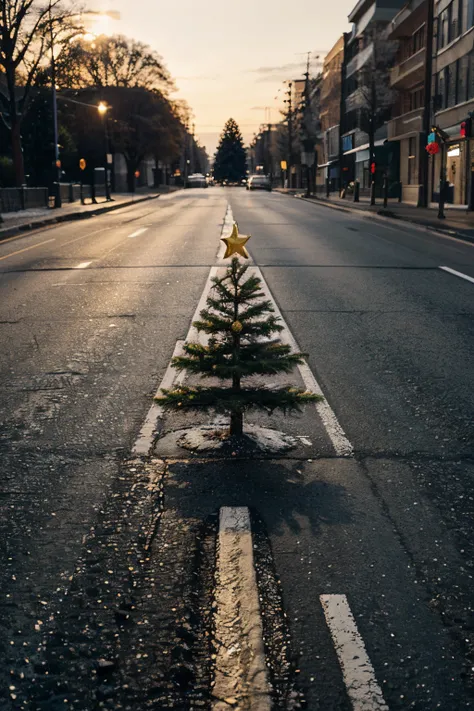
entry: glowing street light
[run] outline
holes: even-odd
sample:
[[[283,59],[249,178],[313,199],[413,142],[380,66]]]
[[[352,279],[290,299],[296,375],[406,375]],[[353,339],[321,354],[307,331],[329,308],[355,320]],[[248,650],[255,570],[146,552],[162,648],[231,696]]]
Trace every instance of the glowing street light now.
[[[106,201],[112,201],[110,190],[109,179],[108,175],[109,155],[109,140],[107,124],[107,113],[111,107],[106,104],[105,102],[101,101],[97,107],[98,112],[102,119],[104,128],[104,133],[105,163],[105,183]]]

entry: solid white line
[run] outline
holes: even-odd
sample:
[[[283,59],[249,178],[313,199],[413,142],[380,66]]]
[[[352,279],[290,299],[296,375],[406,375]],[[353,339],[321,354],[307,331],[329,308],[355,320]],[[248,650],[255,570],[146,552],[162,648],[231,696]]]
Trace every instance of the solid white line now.
[[[321,595],[320,598],[327,624],[331,634],[342,671],[346,689],[354,711],[389,711],[381,690],[376,680],[374,671],[345,595]]]
[[[216,657],[212,707],[213,711],[225,711],[231,706],[252,711],[270,711],[272,705],[265,656],[259,598],[254,565],[252,539],[249,511],[247,507],[224,507],[220,509],[219,526],[219,547],[216,584],[216,608],[214,620]]]
[[[353,447],[341,426],[334,412],[328,403],[320,386],[306,361],[304,361],[298,368],[306,388],[324,399],[316,403],[315,406],[336,453],[340,456],[348,457],[353,456]],[[259,268],[255,267],[255,271],[262,283],[262,288],[266,295],[266,298],[272,302],[275,314],[279,318],[284,330],[280,335],[281,340],[291,347],[293,351],[301,351],[294,337],[285,321]]]
[[[305,360],[298,368],[305,387],[314,393],[321,396],[323,399],[315,404],[316,409],[335,451],[338,456],[349,457],[353,456],[353,448],[338,420],[334,412],[328,403],[320,386]],[[262,287],[267,299],[271,301],[276,315],[279,319],[284,329],[280,335],[281,340],[291,346],[292,350],[297,352],[301,350],[283,317],[271,292],[267,283],[264,278],[260,268],[252,266],[251,268],[262,282]],[[225,221],[232,226],[234,221],[230,204],[227,211]]]
[[[90,261],[86,262],[82,262],[75,267],[73,268],[78,269],[84,269],[88,267],[92,262]]]
[[[139,236],[145,232],[150,228],[147,227],[143,227],[137,230],[133,233],[129,235],[129,238],[134,238]]]
[[[473,283],[474,283],[474,278],[457,271],[445,266],[440,266],[439,268],[458,277],[462,278]]]
[[[153,403],[149,410],[142,427],[132,449],[132,453],[137,456],[147,456],[149,453],[154,441],[159,421],[164,417],[164,409],[156,403]],[[172,366],[170,361],[168,365],[155,397],[161,394],[162,389],[171,389],[175,383],[184,380],[184,373],[178,374]],[[179,340],[176,344],[173,354],[173,358],[181,354],[184,341]]]

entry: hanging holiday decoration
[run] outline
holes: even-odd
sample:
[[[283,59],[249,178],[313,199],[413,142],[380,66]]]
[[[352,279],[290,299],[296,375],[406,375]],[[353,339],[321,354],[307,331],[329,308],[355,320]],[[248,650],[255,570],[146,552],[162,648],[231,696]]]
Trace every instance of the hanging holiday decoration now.
[[[433,143],[429,143],[426,147],[426,151],[431,155],[435,155],[439,153],[440,149],[439,144],[436,142],[431,142]]]

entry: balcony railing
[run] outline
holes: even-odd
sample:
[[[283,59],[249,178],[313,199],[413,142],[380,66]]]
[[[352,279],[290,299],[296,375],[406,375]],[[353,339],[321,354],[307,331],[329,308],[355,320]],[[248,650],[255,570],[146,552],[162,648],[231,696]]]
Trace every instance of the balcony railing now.
[[[391,69],[390,77],[391,85],[401,87],[405,84],[413,84],[417,81],[423,79],[425,62],[426,49],[423,48],[411,56]]]
[[[403,135],[414,132],[421,132],[423,124],[423,108],[419,108],[397,117],[388,122],[387,126],[388,130],[388,140],[391,140]]]
[[[351,59],[348,63],[346,69],[346,77],[348,78],[357,71],[361,69],[368,60],[372,54],[373,50],[373,44],[370,44]]]

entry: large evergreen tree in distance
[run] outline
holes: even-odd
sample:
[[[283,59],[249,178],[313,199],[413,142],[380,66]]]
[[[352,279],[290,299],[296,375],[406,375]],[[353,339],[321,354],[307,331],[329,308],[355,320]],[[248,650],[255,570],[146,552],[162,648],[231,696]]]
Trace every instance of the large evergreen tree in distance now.
[[[246,177],[246,154],[240,129],[234,119],[230,118],[226,123],[216,152],[213,172],[215,180],[219,182],[226,180],[230,182],[240,182]]]
[[[243,413],[254,408],[269,413],[278,410],[288,413],[300,410],[303,405],[320,400],[319,396],[292,385],[280,386],[241,382],[256,376],[273,376],[283,373],[289,373],[304,360],[304,354],[292,352],[291,347],[273,336],[284,330],[274,312],[271,302],[265,299],[260,280],[256,275],[247,275],[248,266],[240,264],[238,258],[234,257],[224,276],[213,278],[213,289],[207,300],[207,307],[200,314],[200,320],[194,322],[194,326],[209,337],[207,344],[196,342],[185,343],[184,355],[173,358],[172,364],[177,370],[199,375],[203,379],[214,378],[223,383],[209,386],[193,385],[179,385],[170,390],[164,389],[156,399],[163,408],[176,411],[193,410],[212,411],[228,414],[230,418],[229,435],[235,437],[243,437]],[[222,381],[229,381],[228,386]]]

